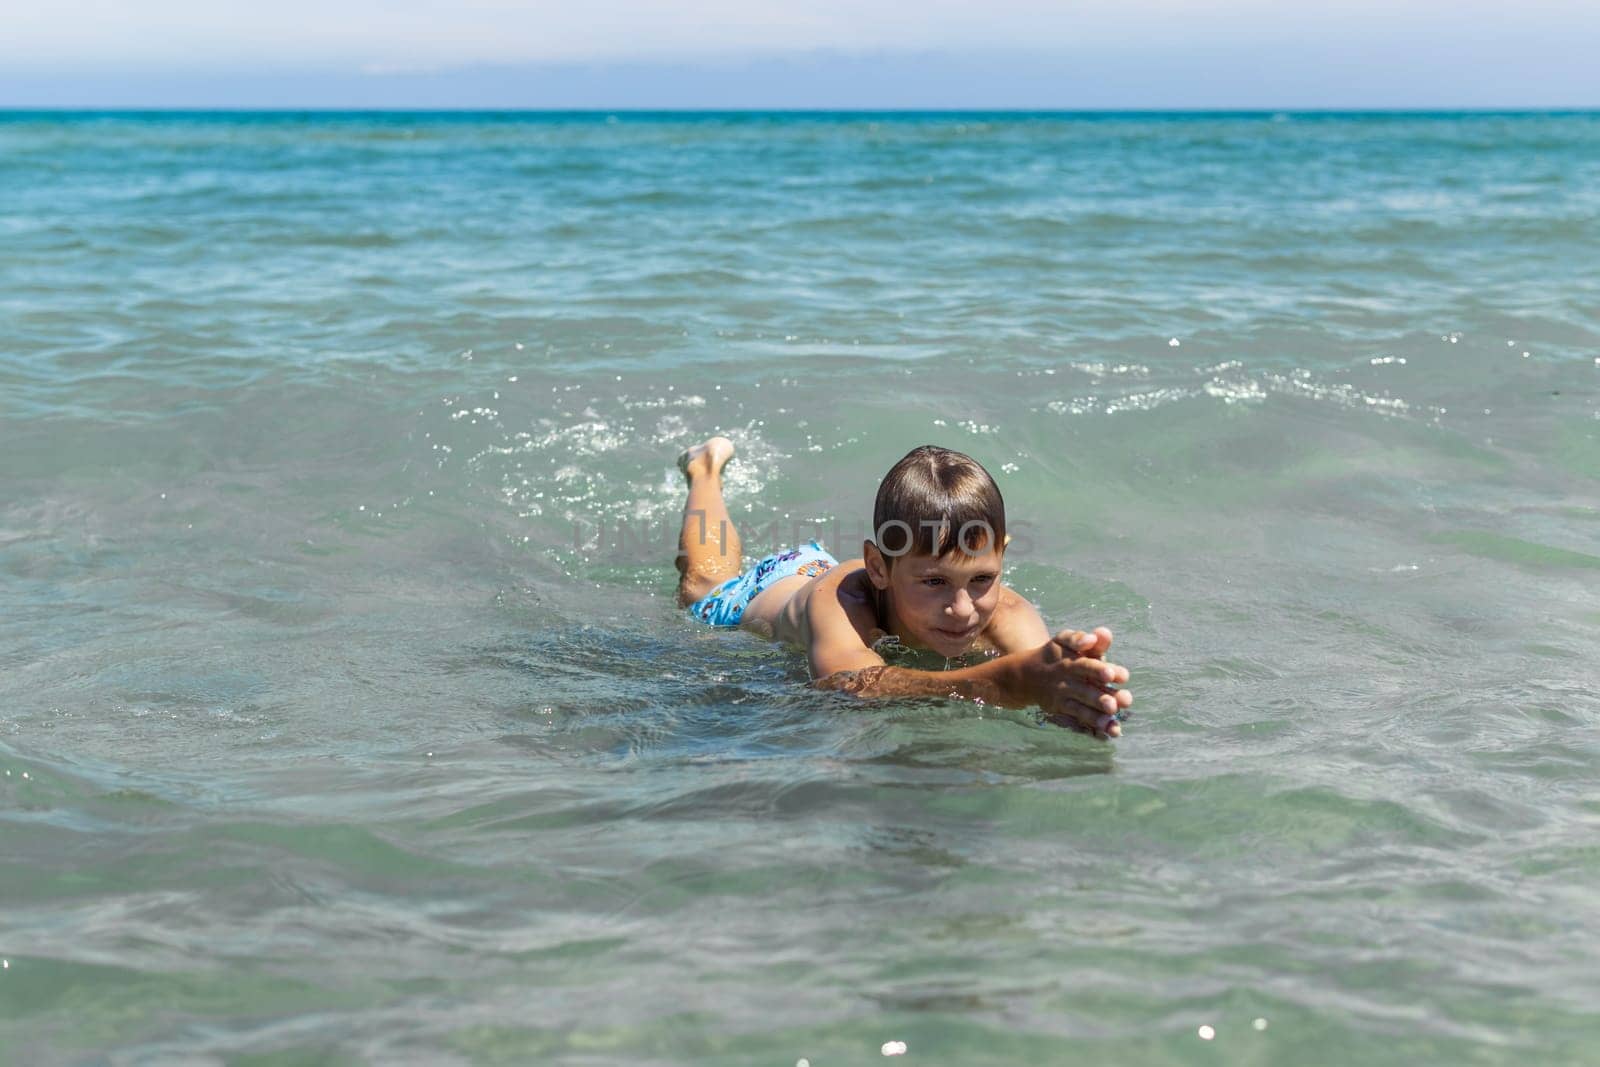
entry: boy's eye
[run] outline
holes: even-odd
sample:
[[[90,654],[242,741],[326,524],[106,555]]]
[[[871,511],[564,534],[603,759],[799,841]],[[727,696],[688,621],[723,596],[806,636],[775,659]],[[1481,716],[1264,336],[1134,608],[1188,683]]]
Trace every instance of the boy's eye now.
[[[923,584],[930,587],[943,584],[944,579],[936,577],[923,579]]]
[[[973,580],[974,582],[981,585],[986,585],[990,583],[994,580],[994,576],[990,575],[978,575]]]

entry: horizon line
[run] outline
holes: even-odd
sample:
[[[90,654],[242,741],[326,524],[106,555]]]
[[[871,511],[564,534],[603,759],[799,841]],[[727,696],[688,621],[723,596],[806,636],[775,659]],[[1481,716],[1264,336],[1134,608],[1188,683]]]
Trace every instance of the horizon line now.
[[[668,108],[625,106],[620,107],[456,106],[442,105],[354,107],[331,104],[290,106],[248,105],[191,106],[159,105],[17,105],[0,103],[0,114],[85,114],[108,115],[168,114],[444,114],[604,116],[613,115],[760,115],[783,114],[812,115],[1137,115],[1497,115],[1600,114],[1600,104],[1563,105],[1363,106],[1318,105],[1314,106],[1098,107],[873,107],[749,107],[693,106]]]

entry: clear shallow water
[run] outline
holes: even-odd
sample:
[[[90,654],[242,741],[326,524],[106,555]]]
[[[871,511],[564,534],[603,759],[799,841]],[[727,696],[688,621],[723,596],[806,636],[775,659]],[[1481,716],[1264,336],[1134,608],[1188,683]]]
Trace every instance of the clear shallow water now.
[[[121,116],[7,115],[0,129],[0,1055],[18,1061],[877,1063],[884,1042],[906,1041],[908,1063],[1027,1063],[1095,1055],[1132,1063],[1587,1062],[1600,1039],[1596,1002],[1600,555],[1600,124],[1594,116]],[[998,474],[1019,530],[1009,577],[1061,625],[1111,624],[1139,699],[1126,739],[1104,747],[1012,713],[935,703],[858,707],[806,689],[798,655],[689,625],[671,607],[677,449],[716,430],[739,441],[729,494],[751,550],[816,532],[849,552],[882,469],[924,440],[969,450]]]

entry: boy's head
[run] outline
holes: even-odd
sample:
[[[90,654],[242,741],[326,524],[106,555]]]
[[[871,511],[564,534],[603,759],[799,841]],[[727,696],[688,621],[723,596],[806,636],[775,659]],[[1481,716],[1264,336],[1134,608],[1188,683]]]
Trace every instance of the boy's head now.
[[[965,652],[983,631],[999,602],[1001,565],[1006,538],[1004,501],[993,479],[979,463],[964,454],[926,444],[911,451],[888,471],[877,492],[873,524],[875,540],[866,542],[863,550],[869,576],[875,587],[887,594],[900,638],[951,656]]]

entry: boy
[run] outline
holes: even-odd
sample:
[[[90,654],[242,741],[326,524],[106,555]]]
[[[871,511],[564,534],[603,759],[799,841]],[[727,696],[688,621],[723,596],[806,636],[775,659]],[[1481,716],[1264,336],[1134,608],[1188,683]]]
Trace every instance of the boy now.
[[[874,510],[875,540],[864,541],[862,558],[838,562],[815,542],[768,557],[741,575],[742,546],[722,498],[721,470],[735,452],[731,440],[714,436],[678,458],[690,485],[676,562],[680,575],[678,601],[699,620],[714,625],[737,626],[806,648],[815,686],[871,697],[958,696],[1007,707],[1039,706],[1051,720],[1103,738],[1121,736],[1120,723],[1132,701],[1126,669],[1104,660],[1113,636],[1108,629],[1050,634],[1035,606],[999,582],[1006,538],[1004,502],[990,474],[969,456],[933,446],[918,447],[897,463],[880,483]],[[954,670],[928,671],[888,666],[873,646],[891,633],[904,645],[954,658],[974,649],[997,654],[983,663]]]

